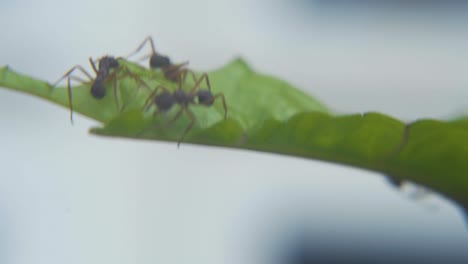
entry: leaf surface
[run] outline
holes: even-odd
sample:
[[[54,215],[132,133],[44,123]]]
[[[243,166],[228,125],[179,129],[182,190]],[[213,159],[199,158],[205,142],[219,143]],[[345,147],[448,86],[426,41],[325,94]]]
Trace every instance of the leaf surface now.
[[[462,118],[454,121],[418,120],[409,124],[380,113],[370,113],[335,116],[317,100],[284,81],[255,72],[241,59],[237,59],[209,74],[213,94],[222,93],[226,99],[228,112],[226,121],[221,99],[217,99],[213,106],[190,105],[188,109],[194,113],[195,123],[182,144],[192,143],[255,150],[322,160],[382,172],[393,179],[413,181],[439,192],[468,207],[468,120]],[[148,69],[122,60],[117,73],[117,94],[114,94],[114,81],[107,82],[107,95],[100,101],[90,95],[91,81],[72,88],[74,111],[104,123],[102,127],[91,129],[91,133],[99,135],[177,142],[192,120],[185,112],[178,120],[171,121],[180,109],[178,105],[166,113],[152,116],[157,107],[153,106],[147,112],[142,109],[153,89],[161,85],[174,92],[176,84],[166,80],[161,72]],[[0,69],[0,86],[35,95],[61,105],[68,107],[68,95],[66,87],[52,88],[49,83],[16,73],[5,66]],[[188,80],[183,89],[188,91],[193,87],[194,81]],[[143,80],[149,87],[143,86],[137,79]],[[138,78],[128,76],[129,71]]]

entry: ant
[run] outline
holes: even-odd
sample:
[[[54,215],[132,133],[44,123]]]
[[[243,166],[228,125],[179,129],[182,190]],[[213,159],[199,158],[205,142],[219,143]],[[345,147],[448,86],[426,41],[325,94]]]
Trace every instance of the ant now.
[[[186,68],[188,61],[178,64],[173,64],[168,56],[163,55],[156,52],[153,40],[151,36],[147,36],[143,41],[136,50],[126,57],[127,58],[137,53],[144,47],[146,43],[150,43],[151,48],[152,52],[149,54],[144,56],[139,60],[143,60],[149,57],[150,58],[149,62],[150,68],[155,69],[159,69],[159,68],[163,71],[165,78],[173,82],[177,82],[181,76],[188,72],[192,75],[193,80],[196,81],[195,74],[190,70]]]
[[[227,108],[224,94],[220,93],[213,95],[211,91],[211,87],[207,73],[205,73],[197,80],[193,88],[188,93],[182,89],[182,80],[185,79],[187,72],[183,72],[181,77],[179,80],[178,88],[172,93],[168,89],[161,85],[158,85],[145,102],[143,109],[147,111],[152,106],[150,105],[155,104],[157,108],[153,115],[156,117],[157,114],[161,112],[166,112],[170,110],[174,104],[178,104],[182,107],[177,113],[173,119],[169,121],[168,125],[170,124],[179,118],[183,112],[187,113],[191,120],[190,124],[186,128],[178,142],[177,146],[179,147],[181,143],[194,124],[196,119],[194,113],[188,109],[190,104],[197,104],[207,106],[211,106],[217,98],[221,98],[222,100],[224,111],[224,119],[227,119]],[[208,89],[201,89],[200,84],[205,79]],[[158,94],[161,89],[163,91]],[[197,98],[197,102],[195,102],[195,98]]]
[[[120,58],[115,58],[111,56],[104,56],[98,60],[98,67],[96,67],[95,63],[90,56],[89,61],[97,77],[93,78],[81,65],[76,65],[67,71],[60,79],[55,82],[52,86],[53,87],[57,86],[63,79],[67,78],[68,97],[69,101],[70,111],[70,120],[73,125],[73,111],[72,100],[71,79],[84,83],[87,82],[75,76],[71,76],[74,70],[78,69],[87,76],[90,81],[92,82],[90,91],[92,96],[96,99],[102,99],[106,94],[106,90],[105,83],[109,80],[114,80],[114,92],[116,103],[117,108],[120,112],[120,110],[117,93],[117,79],[116,77],[117,71],[110,73],[112,69],[122,68],[118,61]],[[142,79],[135,74],[130,72],[128,69],[125,69],[125,76],[128,76],[134,79],[141,84],[143,84],[146,88],[150,90],[150,89]]]

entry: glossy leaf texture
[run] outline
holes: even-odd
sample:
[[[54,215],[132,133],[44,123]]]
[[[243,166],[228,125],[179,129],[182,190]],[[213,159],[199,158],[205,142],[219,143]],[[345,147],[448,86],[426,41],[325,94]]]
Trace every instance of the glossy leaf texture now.
[[[216,100],[213,106],[190,105],[188,109],[195,115],[195,122],[182,144],[191,143],[254,150],[322,160],[381,172],[397,181],[412,181],[435,190],[466,207],[468,206],[468,119],[459,119],[454,121],[418,120],[409,124],[380,113],[351,114],[336,116],[317,100],[284,81],[255,72],[241,59],[236,59],[223,67],[209,74],[213,94],[221,93],[227,98],[228,116],[225,121],[221,99]],[[185,112],[175,122],[170,122],[181,108],[176,106],[166,113],[153,116],[155,105],[147,111],[142,108],[150,94],[160,84],[173,92],[176,88],[176,84],[166,80],[161,72],[148,69],[121,59],[121,67],[116,70],[117,94],[114,93],[114,81],[107,81],[107,95],[101,100],[93,98],[90,93],[90,82],[72,88],[74,111],[102,122],[104,127],[90,129],[92,133],[100,135],[177,142],[191,120]],[[0,86],[32,94],[59,104],[68,107],[67,87],[52,88],[49,83],[16,73],[4,66],[0,71]],[[195,83],[189,78],[183,89],[189,91]],[[149,85],[141,85],[139,78]],[[202,88],[206,90],[206,84],[202,82]],[[129,72],[138,77],[129,77]]]

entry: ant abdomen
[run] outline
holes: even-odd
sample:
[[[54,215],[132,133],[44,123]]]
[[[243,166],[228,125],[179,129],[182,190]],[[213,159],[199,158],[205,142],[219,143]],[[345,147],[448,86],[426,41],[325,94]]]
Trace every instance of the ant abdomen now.
[[[171,62],[169,58],[165,56],[157,54],[155,54],[150,57],[150,67],[154,69],[166,67],[171,65]]]
[[[101,81],[97,81],[93,83],[91,87],[91,93],[94,98],[98,99],[102,99],[106,94],[106,88],[103,82]]]
[[[154,101],[157,106],[159,110],[164,111],[168,111],[174,104],[174,98],[170,92],[165,91],[155,97],[154,100]]]
[[[211,92],[212,91],[206,90],[199,90],[197,94],[198,99],[198,103],[201,104],[208,106],[210,106],[214,103],[213,96]]]

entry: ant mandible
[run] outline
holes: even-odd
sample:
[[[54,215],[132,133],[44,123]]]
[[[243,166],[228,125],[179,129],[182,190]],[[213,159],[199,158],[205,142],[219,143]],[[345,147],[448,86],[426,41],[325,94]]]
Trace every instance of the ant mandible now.
[[[126,57],[127,58],[137,53],[144,47],[146,43],[149,43],[151,48],[151,53],[140,58],[141,61],[149,57],[150,58],[149,62],[150,68],[155,69],[159,69],[159,68],[163,71],[165,78],[174,82],[177,82],[181,76],[186,74],[188,71],[192,76],[193,80],[196,81],[195,74],[190,70],[186,68],[188,61],[178,64],[172,64],[172,63],[169,57],[158,53],[156,51],[152,37],[148,35],[143,41],[136,50]]]
[[[162,85],[158,85],[145,102],[143,109],[147,111],[151,107],[152,103],[156,105],[157,109],[154,113],[154,116],[161,112],[166,112],[170,110],[174,104],[179,104],[181,108],[172,120],[170,120],[168,124],[170,124],[179,118],[183,112],[187,113],[191,120],[190,124],[186,128],[178,142],[177,146],[179,147],[181,142],[183,141],[186,135],[194,125],[196,118],[192,111],[188,108],[190,104],[197,104],[207,106],[211,106],[217,98],[221,98],[222,100],[224,111],[224,119],[227,119],[227,107],[224,94],[220,93],[213,95],[211,91],[211,88],[208,76],[206,73],[201,76],[195,84],[193,88],[188,93],[182,89],[182,83],[186,76],[187,72],[183,72],[183,77],[179,78],[178,88],[172,93]],[[200,84],[205,79],[208,89],[200,89]],[[161,89],[163,91],[158,94]],[[197,102],[195,102],[195,98],[197,98]]]
[[[116,108],[120,111],[117,92],[117,77],[116,79],[117,70],[110,74],[110,70],[119,68],[120,66],[118,59],[111,56],[104,56],[98,60],[98,67],[96,67],[95,63],[90,56],[89,61],[96,75],[95,79],[80,65],[76,65],[67,71],[60,79],[55,82],[52,86],[53,87],[57,86],[63,79],[67,78],[68,97],[69,101],[70,111],[70,120],[73,125],[73,113],[72,98],[71,81],[72,79],[83,83],[87,82],[79,78],[71,75],[73,71],[77,69],[84,73],[92,83],[90,91],[92,96],[96,99],[102,99],[106,94],[106,90],[105,83],[109,80],[114,80],[114,94],[116,102]],[[150,89],[144,81],[139,77],[136,74],[132,73],[127,69],[125,69],[125,76],[129,76],[144,86],[148,89]]]

